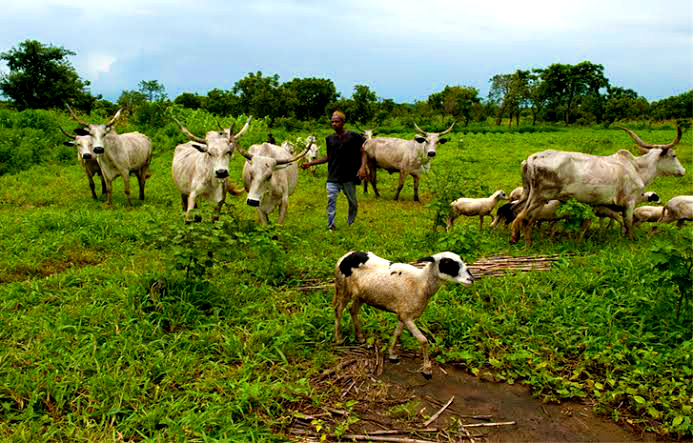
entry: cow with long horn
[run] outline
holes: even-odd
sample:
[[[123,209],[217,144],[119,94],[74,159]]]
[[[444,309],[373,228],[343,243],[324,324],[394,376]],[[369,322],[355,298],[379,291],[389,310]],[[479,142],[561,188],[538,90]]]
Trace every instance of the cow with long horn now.
[[[418,192],[420,176],[429,170],[431,160],[436,154],[437,145],[446,143],[448,140],[442,136],[452,132],[455,122],[448,128],[441,132],[426,132],[414,123],[417,133],[413,140],[406,140],[395,138],[374,138],[366,140],[363,147],[366,153],[368,173],[367,179],[371,184],[377,197],[380,195],[377,188],[376,172],[378,168],[384,169],[390,173],[399,172],[399,184],[393,199],[397,200],[404,185],[405,180],[408,175],[412,175],[414,182],[414,201],[420,201]]]
[[[228,181],[229,173],[229,161],[234,149],[238,149],[238,141],[248,130],[252,117],[249,117],[244,126],[238,133],[233,134],[233,126],[219,131],[209,131],[204,138],[192,134],[184,125],[174,118],[181,130],[190,140],[186,143],[180,144],[176,147],[172,164],[172,172],[173,180],[181,195],[182,208],[185,214],[184,218],[186,223],[190,223],[190,212],[195,208],[198,197],[203,197],[215,205],[214,210],[213,220],[218,219],[227,192],[240,194]]]
[[[685,170],[676,158],[674,146],[681,141],[682,131],[679,126],[675,140],[668,144],[646,144],[631,130],[623,128],[634,141],[643,155],[636,157],[628,151],[621,150],[611,156],[597,156],[574,152],[544,151],[532,155],[522,163],[524,198],[518,204],[521,209],[512,225],[512,243],[517,242],[523,225],[524,225],[526,243],[531,244],[531,230],[539,209],[550,200],[566,201],[573,197],[580,202],[594,206],[604,206],[621,208],[625,233],[633,239],[632,226],[634,208],[643,192],[644,187],[658,176],[684,176]]]
[[[59,127],[60,131],[70,140],[63,142],[64,145],[77,148],[78,159],[81,167],[86,174],[93,199],[98,200],[95,190],[95,184],[93,178],[94,174],[100,177],[102,188],[102,195],[107,194],[107,187],[97,160],[92,148],[92,140],[90,136],[71,135],[61,127]]]
[[[269,215],[279,204],[279,212],[277,223],[282,225],[287,213],[289,196],[294,192],[297,183],[298,169],[296,162],[304,156],[310,149],[310,145],[301,153],[292,157],[290,153],[285,149],[269,143],[251,145],[247,153],[239,147],[239,153],[245,157],[246,161],[242,173],[245,189],[248,193],[246,203],[250,206],[257,208],[258,217],[261,224],[269,224]]]
[[[139,186],[139,199],[144,200],[145,181],[149,176],[149,169],[152,153],[152,145],[150,140],[146,135],[136,132],[117,134],[113,126],[120,116],[122,110],[118,110],[108,123],[103,125],[87,123],[78,117],[69,105],[66,105],[71,117],[84,127],[73,130],[76,135],[88,137],[105,182],[107,198],[106,202],[108,206],[112,206],[112,181],[120,175],[124,182],[124,191],[129,205],[132,205],[130,194],[130,186],[129,177],[132,173],[137,177]]]

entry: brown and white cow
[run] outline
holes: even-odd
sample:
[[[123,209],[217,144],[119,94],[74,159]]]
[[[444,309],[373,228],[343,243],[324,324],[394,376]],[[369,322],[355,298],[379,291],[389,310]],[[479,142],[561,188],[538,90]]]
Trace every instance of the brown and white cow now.
[[[197,197],[203,197],[215,205],[213,220],[217,219],[224,203],[227,191],[237,193],[228,182],[230,157],[237,146],[237,142],[248,130],[252,117],[249,117],[245,125],[237,134],[233,135],[233,128],[222,129],[218,131],[208,131],[204,139],[193,134],[174,118],[184,134],[191,140],[176,147],[172,164],[172,177],[181,195],[182,208],[185,213],[185,222],[190,223],[190,211],[195,208]]]
[[[92,138],[88,136],[72,135],[65,131],[63,128],[59,127],[62,133],[70,139],[70,141],[66,141],[62,144],[72,147],[77,147],[78,160],[87,178],[93,199],[98,200],[95,190],[95,184],[93,178],[94,174],[100,177],[102,188],[102,195],[107,193],[106,184],[96,157],[93,151],[92,142]]]
[[[145,181],[149,176],[149,169],[152,153],[152,144],[147,136],[138,132],[134,132],[122,134],[117,134],[113,126],[121,114],[122,109],[118,111],[109,122],[104,125],[90,124],[80,119],[69,106],[67,106],[72,118],[84,126],[74,130],[75,134],[91,138],[92,146],[106,185],[107,205],[112,206],[112,182],[116,177],[121,176],[124,182],[124,190],[129,205],[132,205],[130,194],[130,186],[129,177],[132,173],[137,177],[139,185],[139,199],[144,200]]]
[[[248,193],[246,202],[249,206],[256,207],[260,224],[267,224],[269,220],[269,215],[279,204],[279,214],[277,224],[283,224],[287,213],[289,196],[294,192],[297,182],[297,169],[296,161],[303,157],[308,151],[309,147],[293,158],[288,149],[267,143],[251,145],[247,152],[239,148],[239,151],[246,159],[242,174],[245,188]]]
[[[574,152],[545,151],[531,155],[528,159],[522,162],[523,185],[525,198],[521,203],[521,210],[512,225],[512,243],[517,242],[523,222],[525,225],[525,236],[527,243],[531,243],[531,229],[536,211],[550,200],[566,201],[571,198],[593,206],[611,206],[622,208],[625,232],[632,239],[632,228],[633,211],[636,203],[642,194],[645,186],[658,176],[683,176],[686,172],[677,159],[673,147],[680,142],[682,131],[679,126],[676,138],[672,143],[659,145],[645,144],[633,131],[623,128],[636,143],[644,155],[636,157],[626,150],[621,150],[611,156],[597,156]]]
[[[424,131],[415,124],[416,129],[418,133],[413,140],[407,140],[395,138],[375,138],[367,140],[364,144],[364,148],[367,158],[367,165],[369,172],[367,179],[372,184],[374,192],[378,196],[376,173],[377,168],[384,169],[390,173],[399,172],[399,184],[394,199],[397,201],[407,176],[412,174],[414,182],[414,200],[419,201],[418,191],[420,176],[430,168],[430,161],[436,154],[436,145],[447,143],[447,139],[441,137],[452,131],[454,123],[445,131],[438,133]]]

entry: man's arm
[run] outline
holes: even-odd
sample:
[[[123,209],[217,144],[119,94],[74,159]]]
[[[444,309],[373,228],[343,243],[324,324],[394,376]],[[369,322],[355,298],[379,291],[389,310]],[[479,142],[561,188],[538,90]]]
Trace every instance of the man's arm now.
[[[312,161],[304,163],[301,166],[302,169],[306,169],[309,167],[320,164],[326,163],[329,161],[329,157],[326,156],[321,159],[319,159]]]

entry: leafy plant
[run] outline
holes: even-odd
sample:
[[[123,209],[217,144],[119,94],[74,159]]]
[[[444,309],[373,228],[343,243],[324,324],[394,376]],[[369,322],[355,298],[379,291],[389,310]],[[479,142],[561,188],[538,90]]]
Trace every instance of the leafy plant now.
[[[650,251],[652,258],[652,269],[654,273],[656,282],[661,285],[670,285],[677,288],[680,295],[676,307],[676,317],[679,318],[681,306],[688,306],[693,300],[693,229],[676,229],[671,226],[662,226],[658,235],[655,239]]]

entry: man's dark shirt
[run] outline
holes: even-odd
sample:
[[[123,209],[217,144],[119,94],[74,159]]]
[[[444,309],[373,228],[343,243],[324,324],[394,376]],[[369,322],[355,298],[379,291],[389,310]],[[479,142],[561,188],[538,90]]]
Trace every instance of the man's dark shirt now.
[[[347,130],[343,139],[334,134],[326,137],[326,151],[329,158],[327,182],[346,183],[359,183],[360,181],[357,175],[361,165],[361,148],[365,140],[362,135]]]

